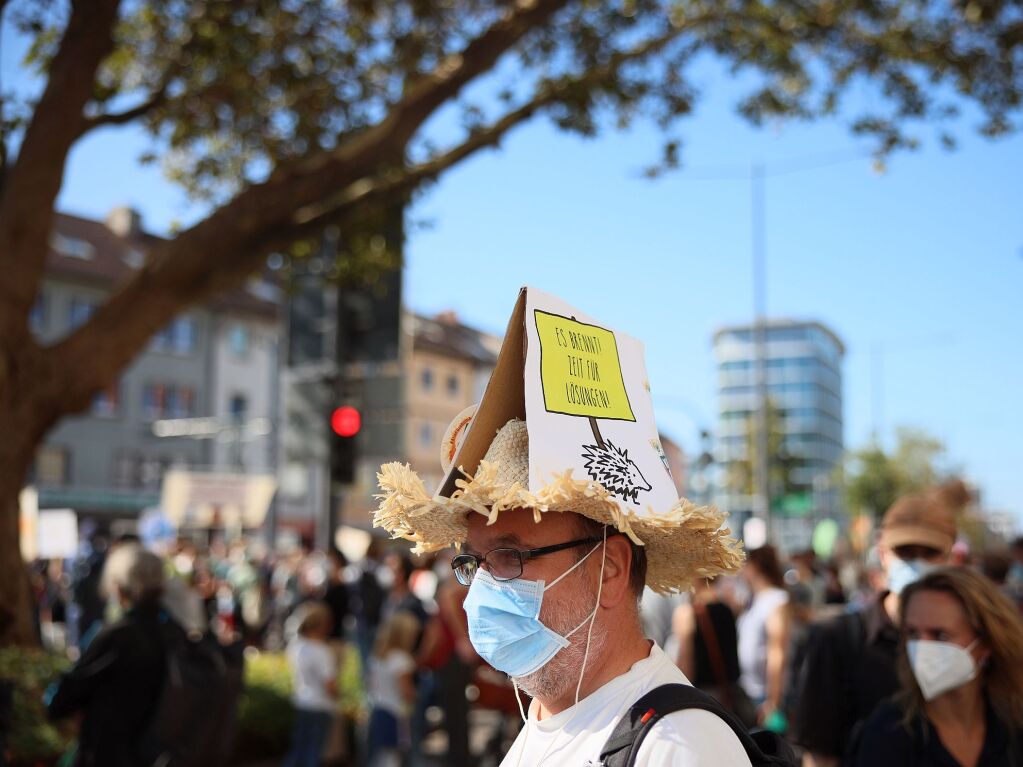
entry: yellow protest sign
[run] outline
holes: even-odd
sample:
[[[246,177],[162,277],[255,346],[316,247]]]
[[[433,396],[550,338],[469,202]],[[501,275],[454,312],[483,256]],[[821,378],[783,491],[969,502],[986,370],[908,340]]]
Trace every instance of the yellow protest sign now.
[[[614,332],[569,318],[535,309],[534,314],[540,345],[540,371],[545,408],[548,412],[602,419],[636,421],[625,387]]]

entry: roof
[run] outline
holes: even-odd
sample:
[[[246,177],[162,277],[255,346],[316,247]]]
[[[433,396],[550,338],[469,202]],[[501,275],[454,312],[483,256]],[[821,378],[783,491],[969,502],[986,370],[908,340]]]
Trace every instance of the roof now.
[[[822,322],[814,320],[797,320],[785,318],[769,318],[763,323],[768,330],[788,328],[817,328],[831,339],[842,355],[846,351],[844,343],[834,331]],[[752,323],[726,326],[717,329],[713,334],[713,342],[717,343],[722,335],[737,332],[755,330],[756,325]]]
[[[496,362],[501,342],[499,338],[462,324],[452,313],[446,312],[434,317],[414,314],[414,349],[466,360],[482,366],[493,366]]]
[[[129,280],[144,261],[149,250],[165,239],[140,230],[124,237],[110,229],[106,223],[58,212],[54,217],[53,230],[45,275],[51,278],[68,279],[105,288],[112,288]],[[279,302],[257,295],[249,287],[239,287],[218,295],[206,302],[207,307],[216,312],[247,314],[275,320],[279,312]],[[83,251],[79,257],[72,253],[77,248]]]

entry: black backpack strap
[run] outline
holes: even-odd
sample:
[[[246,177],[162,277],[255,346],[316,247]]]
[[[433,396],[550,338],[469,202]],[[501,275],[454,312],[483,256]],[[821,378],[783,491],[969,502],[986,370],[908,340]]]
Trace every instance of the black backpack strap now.
[[[631,706],[618,723],[602,749],[599,764],[603,767],[633,767],[642,741],[659,719],[668,714],[682,710],[697,709],[709,711],[725,721],[736,735],[754,765],[765,762],[766,758],[758,745],[742,725],[712,697],[691,685],[679,684],[666,684],[649,691]]]

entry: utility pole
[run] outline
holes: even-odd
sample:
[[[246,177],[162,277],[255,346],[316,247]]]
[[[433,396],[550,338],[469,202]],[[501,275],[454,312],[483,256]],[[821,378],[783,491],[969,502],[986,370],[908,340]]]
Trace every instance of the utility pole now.
[[[755,427],[755,455],[751,456],[754,482],[753,505],[753,515],[764,522],[765,541],[771,543],[769,472],[768,397],[766,359],[767,351],[765,220],[764,167],[757,163],[752,165],[750,175],[751,187],[753,279],[756,408]]]
[[[872,426],[872,439],[878,445],[882,444],[883,436],[882,432],[884,419],[882,410],[883,406],[883,383],[884,379],[883,366],[883,360],[884,350],[881,342],[875,342],[871,348],[871,404]]]

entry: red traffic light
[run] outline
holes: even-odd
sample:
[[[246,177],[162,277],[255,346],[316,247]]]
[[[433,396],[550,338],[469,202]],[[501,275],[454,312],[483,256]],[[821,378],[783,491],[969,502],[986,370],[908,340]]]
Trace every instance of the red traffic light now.
[[[331,416],[331,428],[338,436],[345,437],[353,437],[360,431],[361,425],[361,414],[357,408],[350,406],[342,406],[335,409]]]

